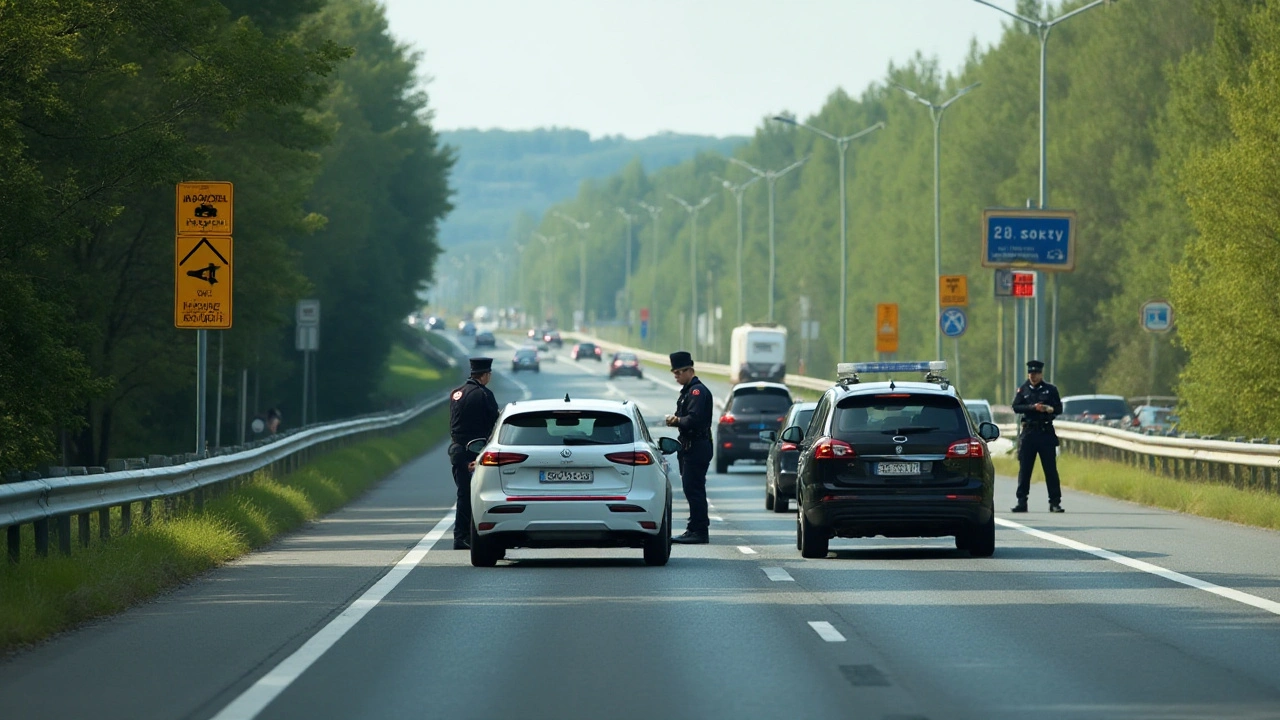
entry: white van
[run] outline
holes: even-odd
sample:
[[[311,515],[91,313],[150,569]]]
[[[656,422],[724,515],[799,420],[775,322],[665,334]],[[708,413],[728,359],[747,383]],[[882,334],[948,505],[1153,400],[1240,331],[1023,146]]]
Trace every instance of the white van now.
[[[732,329],[729,364],[730,380],[733,384],[752,381],[781,382],[786,374],[786,348],[787,328],[774,323],[749,323]]]

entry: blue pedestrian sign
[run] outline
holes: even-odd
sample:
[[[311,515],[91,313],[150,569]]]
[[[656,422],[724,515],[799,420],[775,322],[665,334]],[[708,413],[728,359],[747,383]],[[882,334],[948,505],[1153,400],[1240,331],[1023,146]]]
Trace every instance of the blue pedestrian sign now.
[[[962,308],[952,307],[943,310],[940,317],[940,324],[943,334],[951,338],[957,338],[964,334],[967,328],[967,318],[966,314]]]
[[[1173,309],[1169,302],[1162,300],[1153,300],[1144,304],[1141,309],[1141,319],[1143,330],[1154,333],[1163,333],[1171,330],[1173,323]]]
[[[644,319],[640,321],[640,330],[639,328],[640,337],[642,340],[647,338],[648,334],[648,320]]]
[[[1063,272],[1074,271],[1076,213],[1072,210],[1006,209],[987,208],[983,214],[983,266],[997,268],[1024,268]]]

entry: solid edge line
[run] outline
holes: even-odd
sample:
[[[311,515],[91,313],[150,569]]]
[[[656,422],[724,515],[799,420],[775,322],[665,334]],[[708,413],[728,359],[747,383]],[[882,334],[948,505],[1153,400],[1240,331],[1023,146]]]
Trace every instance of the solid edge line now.
[[[318,660],[404,579],[426,556],[430,549],[452,525],[456,508],[455,504],[438,523],[390,570],[362,595],[293,653],[256,682],[215,716],[211,720],[252,720],[305,671]]]
[[[809,621],[808,623],[823,640],[827,642],[845,642],[846,638],[828,622],[824,621]]]
[[[1063,545],[1137,570],[1155,575],[1238,602],[1258,608],[1280,616],[1280,603],[1232,589],[1221,586],[1149,563],[1124,556],[1114,552],[1099,548],[1000,518],[996,518],[996,523],[1038,538]]]

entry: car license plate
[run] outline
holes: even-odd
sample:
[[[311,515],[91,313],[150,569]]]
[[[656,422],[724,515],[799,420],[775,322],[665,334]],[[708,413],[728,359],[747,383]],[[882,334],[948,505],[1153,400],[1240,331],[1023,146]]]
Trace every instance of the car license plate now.
[[[769,450],[769,444],[764,442],[751,442],[748,447],[752,450]]]
[[[593,470],[545,470],[540,472],[539,480],[543,483],[589,483],[594,481],[594,474]]]
[[[877,471],[877,475],[915,475],[920,473],[920,462],[883,462],[878,464]]]

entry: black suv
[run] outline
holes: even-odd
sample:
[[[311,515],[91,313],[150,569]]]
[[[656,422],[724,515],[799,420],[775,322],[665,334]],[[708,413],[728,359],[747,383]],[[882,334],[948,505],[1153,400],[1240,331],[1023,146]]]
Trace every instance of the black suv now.
[[[974,425],[957,392],[940,373],[946,370],[945,361],[918,363],[843,363],[838,366],[839,383],[823,394],[807,427],[787,427],[779,439],[798,444],[800,452],[797,474],[797,545],[806,559],[826,557],[831,537],[924,537],[955,536],[955,546],[979,558],[993,555],[995,530],[993,496],[995,472],[986,443],[999,437],[999,429],[992,423]],[[925,382],[860,382],[859,373],[926,372]]]
[[[794,443],[779,440],[777,431],[770,430],[760,432],[761,439],[771,444],[766,461],[765,486],[765,509],[780,513],[788,512],[789,500],[795,497],[796,472],[799,454],[798,446]],[[816,407],[816,402],[796,402],[789,409],[781,427],[798,426],[802,428],[807,427]]]
[[[768,382],[748,382],[737,384],[732,388],[724,413],[717,424],[715,461],[717,473],[726,473],[730,464],[738,460],[766,460],[771,444],[760,436],[761,431],[780,430],[784,418],[793,402],[789,389],[783,384]]]

